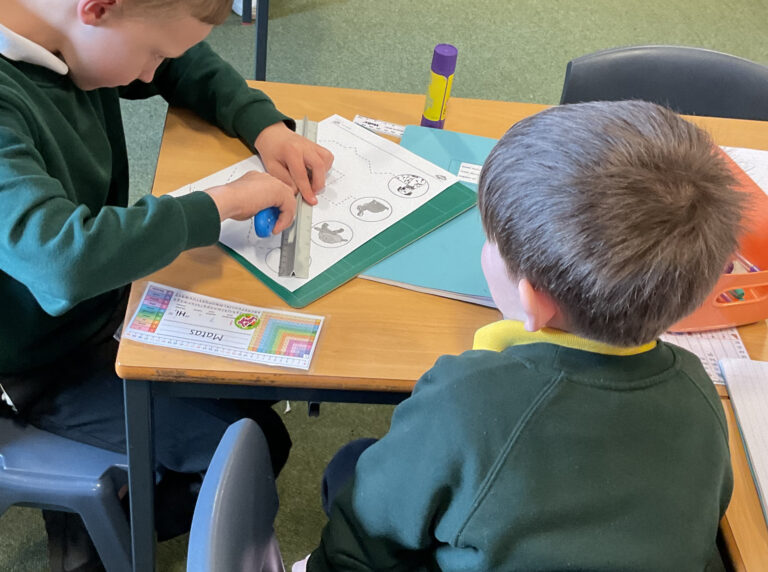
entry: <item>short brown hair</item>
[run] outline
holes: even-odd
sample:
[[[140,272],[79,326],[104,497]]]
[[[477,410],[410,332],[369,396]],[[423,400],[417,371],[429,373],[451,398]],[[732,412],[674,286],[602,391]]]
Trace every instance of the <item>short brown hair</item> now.
[[[494,147],[482,169],[479,186],[479,207],[487,238],[496,244],[512,277],[527,278],[535,288],[545,290],[562,308],[574,333],[612,344],[627,346],[649,342],[700,305],[717,280],[737,244],[743,200],[725,160],[706,132],[664,107],[640,101],[582,103],[551,108],[515,124]]]
[[[159,12],[167,12],[176,9],[184,9],[188,14],[204,23],[214,25],[218,25],[224,22],[232,11],[233,0],[126,0],[131,9],[139,9],[146,12],[153,10]]]

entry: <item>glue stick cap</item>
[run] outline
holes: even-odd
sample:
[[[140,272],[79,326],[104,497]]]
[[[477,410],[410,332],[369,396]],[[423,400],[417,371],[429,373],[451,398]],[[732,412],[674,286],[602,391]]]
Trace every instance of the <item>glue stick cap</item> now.
[[[443,44],[437,44],[434,50],[431,69],[434,73],[447,77],[453,74],[456,67],[457,55],[458,51],[456,47],[450,44]]]

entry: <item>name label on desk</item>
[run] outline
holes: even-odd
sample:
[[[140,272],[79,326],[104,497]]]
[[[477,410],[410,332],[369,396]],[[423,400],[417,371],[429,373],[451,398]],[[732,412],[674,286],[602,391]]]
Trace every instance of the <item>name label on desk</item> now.
[[[205,296],[151,282],[147,286],[137,310],[123,334],[125,338],[149,344],[247,361],[259,364],[308,369],[312,358],[324,317],[245,305]]]
[[[457,176],[461,181],[476,184],[478,184],[482,167],[481,165],[471,163],[461,162]]]
[[[353,122],[371,131],[380,135],[390,135],[398,138],[402,138],[405,128],[403,125],[401,125],[385,121],[358,115],[353,118]]]

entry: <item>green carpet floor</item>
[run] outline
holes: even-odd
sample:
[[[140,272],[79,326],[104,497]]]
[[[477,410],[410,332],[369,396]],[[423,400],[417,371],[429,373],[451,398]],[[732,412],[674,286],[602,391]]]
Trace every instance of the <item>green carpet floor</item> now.
[[[473,0],[373,1],[369,0],[271,0],[267,80],[419,93],[425,90],[432,48],[436,43],[449,42],[459,47],[459,57],[453,90],[454,96],[529,102],[558,103],[565,67],[570,58],[601,49],[632,44],[679,44],[711,48],[768,64],[767,0],[724,1],[720,0],[661,0],[629,1],[607,0]],[[323,404],[320,418],[307,418],[305,403],[292,403],[293,410],[284,416],[295,443],[288,465],[278,481],[281,507],[275,528],[287,563],[304,556],[315,544],[324,521],[319,500],[319,480],[326,462],[340,445],[357,436],[379,436],[386,431],[392,408],[381,406]],[[132,163],[131,192],[133,200],[150,190],[165,110],[163,102],[156,100],[125,103],[124,110]],[[0,518],[0,571],[37,571],[46,569],[44,529],[38,510],[15,507]],[[235,16],[211,34],[210,43],[247,78],[253,75],[253,27],[243,27]],[[158,569],[179,571],[185,568],[186,537],[159,545]]]

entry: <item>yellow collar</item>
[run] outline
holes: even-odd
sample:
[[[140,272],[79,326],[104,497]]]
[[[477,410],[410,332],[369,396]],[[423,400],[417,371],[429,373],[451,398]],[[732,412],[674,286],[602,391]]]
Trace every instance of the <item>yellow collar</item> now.
[[[640,346],[630,347],[623,347],[611,345],[583,338],[561,330],[547,328],[534,332],[526,331],[522,322],[511,320],[501,320],[483,327],[475,332],[473,349],[482,349],[494,351],[501,351],[511,346],[538,343],[547,343],[595,353],[620,356],[635,355],[648,351],[656,347],[657,342],[653,341]]]

